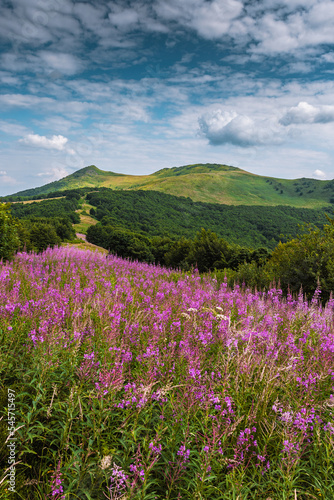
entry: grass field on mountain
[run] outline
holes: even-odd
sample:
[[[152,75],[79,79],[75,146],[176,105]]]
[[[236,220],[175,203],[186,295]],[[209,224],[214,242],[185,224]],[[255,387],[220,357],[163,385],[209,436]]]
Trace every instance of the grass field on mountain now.
[[[45,194],[55,191],[81,188],[86,187],[106,187],[114,189],[137,190],[154,190],[177,196],[183,196],[188,197],[195,201],[233,205],[259,205],[264,206],[287,205],[302,208],[319,208],[329,206],[334,200],[334,182],[303,178],[294,180],[279,179],[252,174],[238,168],[224,165],[210,164],[196,164],[187,166],[164,169],[149,175],[135,176],[103,171],[94,166],[86,167],[62,179],[38,188],[30,189],[17,193],[17,195],[29,197]]]

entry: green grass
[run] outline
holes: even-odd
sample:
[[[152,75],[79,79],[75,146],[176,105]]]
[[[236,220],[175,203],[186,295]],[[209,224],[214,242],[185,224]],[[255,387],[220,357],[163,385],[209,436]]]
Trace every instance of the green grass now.
[[[85,187],[106,187],[114,189],[125,189],[134,190],[139,189],[160,191],[172,195],[189,197],[194,201],[235,205],[260,205],[264,206],[287,205],[295,207],[318,208],[329,206],[334,197],[334,181],[324,181],[312,179],[304,179],[290,180],[266,177],[252,174],[238,168],[222,165],[196,164],[170,169],[164,169],[149,175],[135,176],[103,171],[94,166],[86,167],[62,179],[38,188],[22,191],[17,195],[26,196],[32,196],[59,190],[74,189]]]

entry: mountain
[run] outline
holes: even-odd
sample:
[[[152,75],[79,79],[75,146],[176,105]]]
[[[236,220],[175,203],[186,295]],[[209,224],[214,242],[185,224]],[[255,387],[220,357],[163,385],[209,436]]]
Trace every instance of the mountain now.
[[[25,190],[17,193],[12,196],[34,197],[52,192],[85,187],[106,187],[114,189],[133,190],[150,190],[163,192],[171,195],[188,197],[194,201],[232,205],[290,206],[302,208],[311,208],[330,207],[334,200],[334,180],[324,181],[307,178],[289,180],[252,174],[237,167],[215,164],[196,164],[179,167],[166,168],[149,175],[134,176],[103,171],[92,165],[84,168],[62,179],[37,188]]]

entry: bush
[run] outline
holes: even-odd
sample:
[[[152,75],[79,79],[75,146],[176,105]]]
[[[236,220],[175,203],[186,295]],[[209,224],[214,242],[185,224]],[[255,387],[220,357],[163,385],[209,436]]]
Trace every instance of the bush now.
[[[333,221],[329,219],[330,224],[324,225],[323,229],[316,229],[308,227],[307,232],[285,243],[280,243],[273,252],[271,258],[266,265],[265,270],[269,279],[279,281],[285,294],[289,289],[292,293],[298,293],[301,287],[310,300],[319,285],[324,299],[328,299],[332,290],[334,289],[334,230]]]
[[[60,245],[61,241],[60,237],[58,236],[55,228],[51,224],[47,224],[40,222],[33,224],[30,231],[30,243],[39,253],[49,247],[53,248],[55,246]]]
[[[18,234],[19,228],[19,223],[16,219],[12,217],[9,203],[0,203],[0,260],[10,260],[19,246],[20,242]]]

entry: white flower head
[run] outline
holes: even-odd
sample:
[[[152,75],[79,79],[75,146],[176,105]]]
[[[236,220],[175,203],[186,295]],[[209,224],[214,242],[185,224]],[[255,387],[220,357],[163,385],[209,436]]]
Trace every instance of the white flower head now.
[[[107,455],[102,458],[100,466],[102,470],[108,469],[111,465],[112,461],[112,457],[111,455]]]

